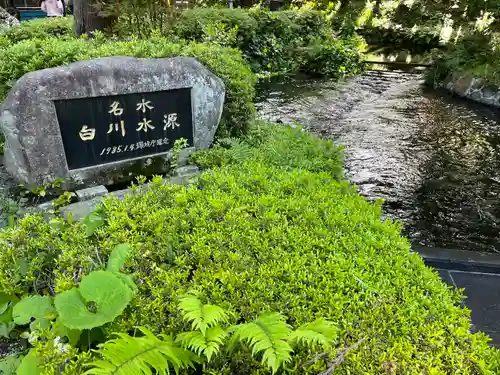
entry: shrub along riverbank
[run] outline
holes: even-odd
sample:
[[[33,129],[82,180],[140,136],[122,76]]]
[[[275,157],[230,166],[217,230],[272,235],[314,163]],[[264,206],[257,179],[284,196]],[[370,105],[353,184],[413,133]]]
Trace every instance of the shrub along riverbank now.
[[[179,368],[181,374],[269,374],[277,370],[292,374],[317,374],[329,367],[339,374],[497,374],[500,369],[500,352],[488,347],[485,335],[470,333],[469,311],[460,308],[460,294],[447,288],[410,248],[408,241],[400,236],[400,225],[380,219],[380,203],[370,204],[342,179],[342,149],[296,129],[258,123],[243,140],[225,139],[220,146],[196,155],[193,159],[208,169],[191,187],[165,185],[158,178],[146,189],[138,185],[127,199],[107,198],[92,216],[78,223],[56,219],[47,222],[40,216],[27,216],[14,227],[0,232],[0,264],[1,328],[13,337],[26,337],[26,351],[33,347],[26,358],[9,357],[14,367],[23,359],[23,367],[46,374],[79,374],[89,369],[91,374],[125,374],[147,366]],[[112,338],[112,331],[128,334],[102,348],[103,361],[90,365],[100,357],[87,349]],[[169,336],[156,337],[136,327],[145,327],[155,335],[162,332]],[[295,329],[302,327],[292,334],[285,322]]]
[[[453,73],[457,79],[461,76],[469,76],[482,79],[482,85],[500,87],[500,33],[496,32],[484,33],[477,32],[464,37],[455,45],[449,46],[448,50],[437,53],[437,67],[429,75],[429,79],[434,82],[439,83],[443,81]]]
[[[226,47],[239,49],[246,61],[254,72],[262,74],[306,73],[316,75],[326,75],[337,78],[360,73],[363,68],[361,52],[364,47],[364,40],[355,34],[348,36],[339,34],[327,20],[322,12],[304,10],[271,12],[267,10],[249,9],[195,8],[182,12],[176,19],[159,30],[154,31],[145,18],[144,23],[135,21],[135,17],[121,17],[113,30],[107,35],[107,39],[126,41],[131,40],[149,40],[151,36],[156,37],[160,34],[171,43],[182,43],[189,41],[209,44],[215,48]],[[57,20],[38,20],[25,22],[20,25],[0,32],[0,46],[6,49],[12,45],[23,41],[56,37],[63,40],[74,39],[73,30],[73,22],[71,18],[62,18]]]
[[[443,284],[436,273],[425,267],[421,258],[410,250],[408,241],[400,236],[400,225],[380,219],[381,203],[370,204],[342,179],[342,148],[297,129],[253,122],[254,73],[280,73],[298,71],[342,76],[360,71],[358,40],[338,40],[318,13],[193,10],[184,13],[167,35],[150,34],[145,40],[122,35],[123,40],[106,39],[98,35],[91,41],[48,30],[40,36],[25,38],[18,28],[0,40],[6,47],[0,57],[0,95],[4,97],[14,81],[27,72],[92,58],[115,55],[158,58],[182,55],[195,57],[225,81],[227,93],[218,147],[195,154],[192,160],[206,171],[189,187],[166,185],[157,177],[148,188],[139,184],[124,201],[110,196],[83,222],[29,215],[0,233],[0,335],[22,347],[0,363],[0,371],[25,375],[126,374],[177,369],[182,374],[313,374],[334,372],[340,374],[496,374],[500,372],[500,352],[489,347],[486,335],[470,333],[469,311],[460,308],[461,294]],[[206,24],[194,22],[205,11]],[[240,138],[221,138],[237,134]]]
[[[183,12],[173,25],[172,34],[182,39],[219,44],[241,50],[254,72],[275,74],[300,72],[316,75],[325,75],[337,78],[359,73],[363,70],[361,52],[365,47],[364,40],[354,33],[348,36],[340,34],[326,18],[323,12],[306,10],[273,12],[259,9],[234,9],[197,8]]]

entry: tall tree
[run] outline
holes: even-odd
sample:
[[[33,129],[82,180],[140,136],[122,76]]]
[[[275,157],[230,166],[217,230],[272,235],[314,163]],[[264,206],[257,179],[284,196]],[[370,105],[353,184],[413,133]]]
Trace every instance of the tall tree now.
[[[101,7],[94,2],[94,0],[73,0],[73,9],[75,21],[75,32],[78,37],[86,33],[90,38],[95,30],[103,30],[113,24],[117,20],[118,16],[110,13],[104,14],[101,13]]]
[[[90,0],[73,0],[73,11],[75,22],[75,30],[77,37],[80,37],[81,35],[90,33],[91,26],[89,20],[89,16],[92,10],[90,4]]]

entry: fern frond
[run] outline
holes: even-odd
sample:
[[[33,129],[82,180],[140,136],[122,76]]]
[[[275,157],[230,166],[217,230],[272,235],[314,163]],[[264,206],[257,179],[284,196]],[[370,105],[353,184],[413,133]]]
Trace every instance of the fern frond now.
[[[326,349],[330,347],[336,336],[337,330],[333,323],[325,319],[321,318],[309,323],[301,326],[291,333],[287,340],[295,344],[302,344],[311,347],[318,345],[322,346]]]
[[[101,345],[97,353],[101,355],[102,360],[97,360],[89,365],[94,367],[85,372],[84,375],[117,375],[144,374],[150,375],[153,369],[159,374],[169,374],[172,367],[177,374],[180,369],[186,369],[189,367],[194,367],[194,363],[199,361],[196,355],[188,350],[177,346],[174,341],[170,336],[164,335],[156,336],[150,331],[143,327],[139,327],[140,331],[145,335],[142,337],[132,337],[126,334],[121,333],[117,334],[117,338],[108,341]]]
[[[281,365],[291,360],[292,349],[286,340],[289,336],[291,331],[290,326],[286,324],[285,317],[278,313],[267,313],[262,315],[257,319],[252,322],[235,326],[230,329],[234,334],[232,341],[240,341],[247,342],[252,350],[252,355],[255,355],[263,351],[262,362],[272,369],[273,374],[277,372]]]
[[[212,357],[212,356],[218,354],[222,345],[227,337],[227,334],[219,325],[206,329],[206,334],[204,335],[199,331],[194,331],[182,333],[177,336],[176,341],[180,343],[182,347],[189,349],[200,355],[205,355],[209,363]]]
[[[198,297],[190,294],[180,299],[179,308],[185,320],[192,323],[192,330],[199,330],[205,337],[206,330],[220,323],[227,323],[229,319],[229,315],[225,310],[218,306],[207,304],[204,305]]]
[[[218,144],[223,147],[232,147],[235,145],[237,145],[241,144],[241,140],[239,138],[233,137],[225,137],[220,139],[219,138]]]
[[[237,161],[242,163],[247,160],[251,157],[253,151],[249,144],[243,142],[237,138],[230,137],[228,138],[224,138],[219,141],[219,144],[224,147],[229,147],[229,151],[233,159]]]

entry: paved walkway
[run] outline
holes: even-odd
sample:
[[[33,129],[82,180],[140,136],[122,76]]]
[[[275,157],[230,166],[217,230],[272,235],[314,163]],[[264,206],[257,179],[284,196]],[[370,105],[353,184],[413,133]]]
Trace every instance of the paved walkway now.
[[[492,338],[491,344],[500,348],[500,254],[450,249],[414,247],[414,249],[423,257],[426,264],[436,269],[443,280],[449,285],[456,288],[463,289],[466,297],[463,302],[471,311],[473,331],[481,330]]]
[[[464,288],[464,293],[467,297],[464,302],[471,311],[473,326],[473,331],[481,330],[490,336],[493,340],[492,344],[500,348],[500,275],[498,274],[440,269],[438,271],[442,279],[448,284],[457,288]]]

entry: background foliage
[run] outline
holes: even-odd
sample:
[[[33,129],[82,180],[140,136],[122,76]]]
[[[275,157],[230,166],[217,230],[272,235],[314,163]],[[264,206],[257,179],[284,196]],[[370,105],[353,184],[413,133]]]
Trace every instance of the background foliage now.
[[[262,9],[238,9],[196,8],[183,11],[163,33],[174,38],[230,47],[240,49],[254,72],[270,74],[302,71],[309,73],[330,75],[343,77],[348,74],[356,74],[362,69],[360,51],[364,44],[360,37],[338,37],[322,12],[305,10],[272,12]],[[323,71],[319,63],[311,70],[309,63],[317,61],[327,62],[330,56],[332,61]],[[124,36],[129,35],[133,30],[117,25],[118,29],[125,29]]]
[[[460,307],[461,293],[447,288],[410,248],[407,240],[400,237],[400,225],[380,219],[380,203],[370,204],[342,179],[342,149],[296,129],[259,124],[249,129],[253,115],[254,73],[271,74],[302,72],[342,77],[362,70],[360,53],[365,47],[361,34],[373,45],[426,51],[441,46],[439,32],[452,19],[458,48],[436,55],[448,60],[439,67],[443,76],[455,69],[481,71],[485,76],[496,77],[498,54],[498,1],[382,1],[340,0],[336,2],[289,1],[286,5],[303,9],[271,13],[260,9],[192,9],[175,16],[170,2],[123,2],[119,19],[111,36],[96,33],[91,41],[73,38],[70,19],[32,21],[0,33],[0,96],[4,97],[14,82],[27,72],[92,58],[115,55],[158,58],[181,55],[195,57],[225,81],[227,93],[219,144],[192,157],[206,172],[190,187],[165,185],[157,177],[149,187],[137,186],[126,200],[110,197],[90,217],[79,223],[59,219],[46,222],[42,216],[27,216],[17,225],[0,232],[0,335],[21,330],[32,349],[22,360],[27,372],[40,367],[48,374],[79,374],[97,357],[89,349],[110,339],[112,332],[121,332],[121,339],[143,343],[134,327],[141,326],[155,334],[173,335],[193,329],[178,306],[183,296],[195,290],[205,302],[233,312],[234,323],[252,324],[264,310],[280,312],[282,326],[298,327],[324,317],[337,327],[337,335],[331,337],[332,350],[322,353],[308,347],[299,349],[283,368],[283,373],[315,374],[328,368],[339,374],[496,374],[500,372],[500,353],[489,347],[483,334],[470,334],[469,311]],[[88,302],[80,289],[89,279],[93,290],[100,290],[96,276],[102,274],[117,245],[130,243],[130,255],[119,268],[126,273],[105,276],[120,284],[127,303],[105,312]],[[183,373],[223,374],[267,374],[272,372],[247,348],[232,354],[223,351],[205,366]],[[64,305],[52,307],[52,299],[61,301],[61,296],[78,299],[83,324],[74,326]],[[79,346],[74,346],[74,335],[61,322],[84,331]],[[105,326],[95,327],[94,314]],[[56,310],[62,319],[53,320]],[[36,340],[34,331],[45,339]],[[458,35],[459,26],[466,37]]]

